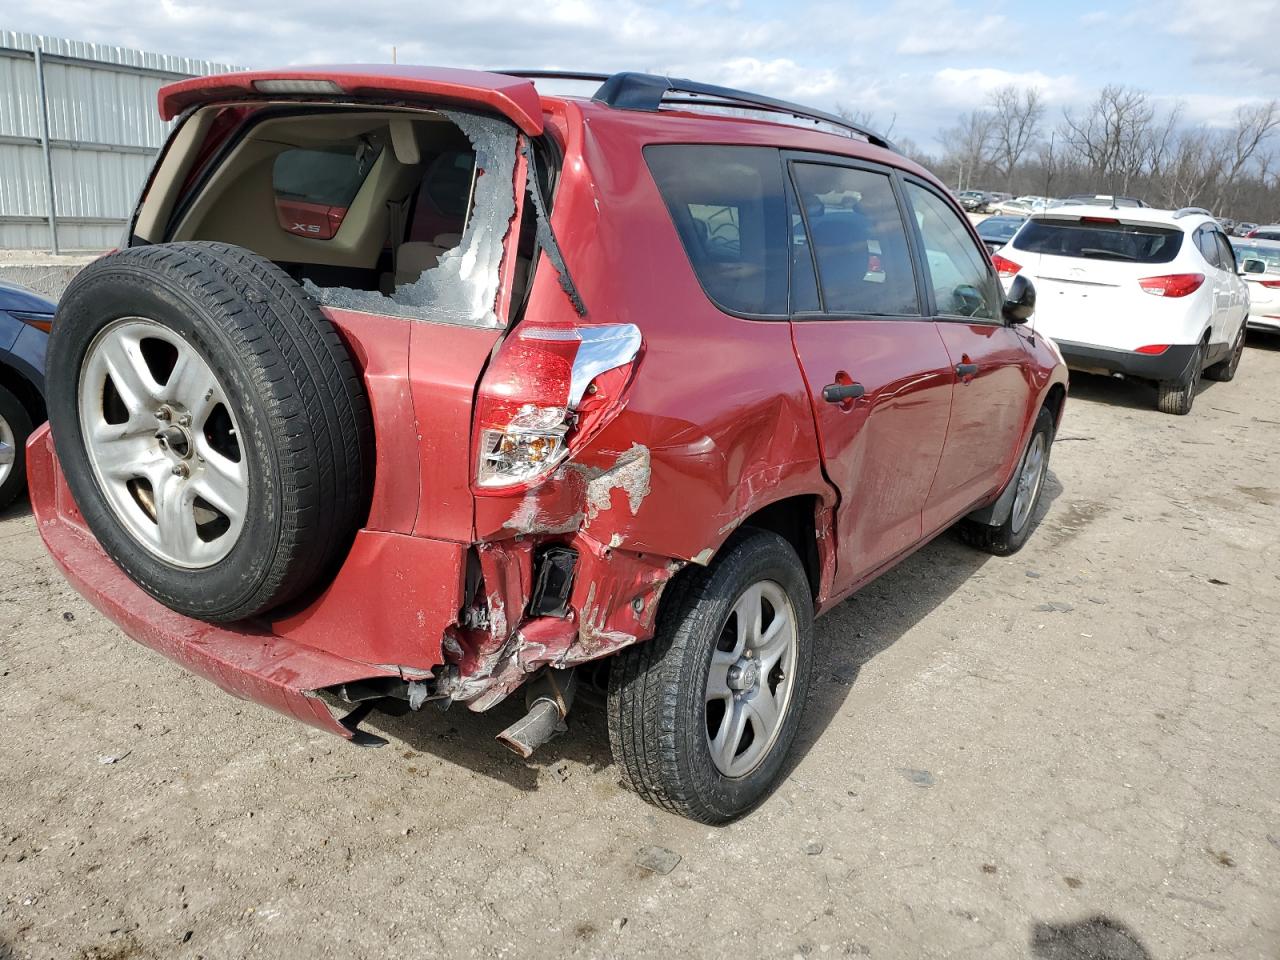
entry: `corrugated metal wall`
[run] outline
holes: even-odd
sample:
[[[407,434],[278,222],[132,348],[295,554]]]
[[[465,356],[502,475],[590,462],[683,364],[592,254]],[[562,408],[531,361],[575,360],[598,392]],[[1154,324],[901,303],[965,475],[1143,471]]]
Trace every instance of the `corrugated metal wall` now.
[[[117,244],[157,149],[161,146],[170,126],[159,121],[155,95],[163,84],[188,76],[228,72],[239,68],[224,64],[28,34],[0,31],[0,249],[50,249],[48,179],[42,144],[42,117],[35,51],[41,49],[48,118],[58,246],[62,250],[103,250]]]

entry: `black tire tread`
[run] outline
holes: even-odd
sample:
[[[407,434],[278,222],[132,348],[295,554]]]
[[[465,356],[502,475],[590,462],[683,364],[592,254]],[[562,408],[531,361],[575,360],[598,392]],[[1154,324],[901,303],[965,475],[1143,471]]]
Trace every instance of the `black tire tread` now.
[[[693,780],[678,728],[682,676],[679,672],[689,646],[697,643],[704,627],[719,631],[714,601],[724,582],[733,580],[735,566],[749,562],[752,550],[780,550],[804,577],[799,558],[788,541],[770,531],[742,528],[731,537],[710,567],[686,567],[672,581],[664,593],[653,639],[628,647],[617,655],[611,669],[608,699],[608,729],[612,753],[621,770],[623,784],[646,801],[662,809],[699,822],[717,824],[733,818],[711,807],[690,788]],[[802,709],[807,692],[807,674],[802,674],[793,693],[795,709]]]
[[[29,413],[18,397],[0,384],[0,413],[9,424],[15,438],[16,452],[13,468],[4,483],[0,485],[0,510],[6,508],[18,498],[26,489],[25,471],[25,443],[33,428]]]

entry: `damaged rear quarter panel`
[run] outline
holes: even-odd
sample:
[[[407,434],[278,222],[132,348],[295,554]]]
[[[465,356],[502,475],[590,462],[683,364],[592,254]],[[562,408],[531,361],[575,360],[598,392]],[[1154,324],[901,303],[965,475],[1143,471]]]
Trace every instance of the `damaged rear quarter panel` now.
[[[583,106],[570,102],[563,105],[567,156],[551,220],[589,313],[585,322],[635,323],[646,344],[623,410],[588,446],[540,487],[512,498],[477,497],[477,534],[483,539],[526,533],[567,533],[579,528],[599,544],[676,559],[704,561],[746,516],[769,503],[792,495],[815,494],[830,506],[835,496],[822,475],[809,399],[786,320],[747,320],[724,314],[711,303],[699,285],[641,154],[650,139],[646,122],[619,111],[590,110],[590,123],[582,123]],[[537,296],[563,296],[548,285],[534,290]],[[697,123],[698,139],[706,138],[706,123]],[[571,162],[576,149],[587,162]],[[679,136],[672,120],[663,126]]]
[[[477,536],[481,540],[526,539],[567,542],[580,552],[571,602],[573,625],[558,629],[536,621],[537,652],[523,651],[518,637],[508,655],[510,676],[545,663],[562,666],[594,659],[652,635],[660,594],[672,575],[687,562],[706,563],[743,519],[771,502],[797,495],[818,496],[820,516],[829,517],[835,496],[822,474],[809,399],[786,320],[748,320],[721,313],[707,298],[696,279],[642,158],[643,134],[617,111],[596,113],[581,140],[574,138],[576,103],[564,106],[569,147],[552,221],[589,314],[583,322],[635,323],[644,337],[644,350],[622,411],[589,444],[541,484],[524,493],[476,497]],[[536,283],[529,313],[552,309],[538,299],[564,296],[552,283]],[[590,162],[572,163],[575,144]],[[597,151],[604,140],[610,141],[607,161]]]

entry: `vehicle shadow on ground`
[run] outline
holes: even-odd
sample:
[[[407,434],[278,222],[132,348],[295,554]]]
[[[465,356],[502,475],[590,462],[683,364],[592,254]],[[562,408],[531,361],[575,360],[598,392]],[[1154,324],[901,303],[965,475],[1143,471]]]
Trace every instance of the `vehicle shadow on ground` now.
[[[805,722],[792,751],[787,774],[795,770],[850,698],[864,665],[887,649],[958,591],[993,558],[961,542],[953,529],[942,535],[857,592],[817,622],[814,665]],[[1041,528],[1056,499],[1065,491],[1051,467],[1046,477],[1035,516],[1037,527],[1030,536],[1043,535]]]
[[[1280,334],[1257,330],[1248,330],[1247,334],[1246,345],[1251,348],[1257,348],[1265,351],[1280,352]]]
[[[1104,915],[1096,915],[1082,920],[1058,924],[1053,924],[1037,921],[1032,926],[1030,940],[1031,955],[1039,960],[1151,960],[1152,956],[1135,933],[1125,924]]]
[[[864,665],[899,639],[927,615],[944,603],[992,558],[960,542],[949,530],[845,601],[817,622],[814,669],[804,723],[786,768],[791,772],[821,737],[850,695]],[[397,717],[374,712],[363,727],[390,739],[392,749],[411,762],[417,752],[454,764],[528,792],[537,789],[540,779],[565,779],[575,763],[598,773],[612,765],[605,713],[587,692],[581,692],[572,712],[569,731],[544,746],[528,760],[520,759],[493,739],[523,714],[523,697],[519,692],[493,709],[481,715],[456,706],[443,714],[428,704],[421,712]],[[1064,488],[1050,468],[1035,516],[1040,526]]]
[[[525,791],[536,790],[542,777],[566,778],[572,764],[581,764],[598,773],[612,763],[603,713],[579,697],[570,715],[568,732],[558,736],[525,761],[497,742],[495,736],[525,714],[523,690],[485,713],[476,713],[457,705],[443,713],[428,703],[418,712],[397,716],[374,712],[361,727],[391,740],[390,749],[400,753],[406,762],[412,762],[415,752],[450,763]]]
[[[23,496],[8,506],[0,510],[0,522],[30,515],[33,512],[27,497]]]

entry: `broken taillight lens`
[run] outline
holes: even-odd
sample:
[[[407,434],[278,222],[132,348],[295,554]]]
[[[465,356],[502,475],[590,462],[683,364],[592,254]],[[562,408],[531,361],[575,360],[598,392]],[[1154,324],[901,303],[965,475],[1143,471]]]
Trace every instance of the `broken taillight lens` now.
[[[539,482],[619,411],[642,340],[638,329],[629,323],[595,326],[519,326],[504,340],[481,383],[476,410],[477,491],[507,492]],[[608,384],[603,391],[595,386],[597,382]]]

